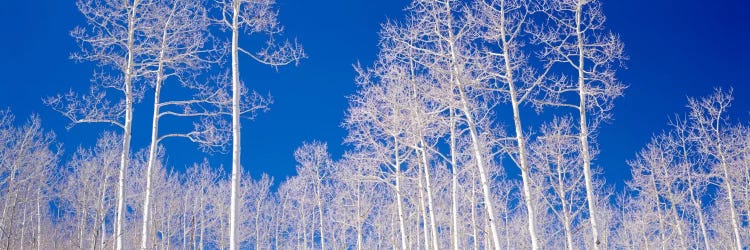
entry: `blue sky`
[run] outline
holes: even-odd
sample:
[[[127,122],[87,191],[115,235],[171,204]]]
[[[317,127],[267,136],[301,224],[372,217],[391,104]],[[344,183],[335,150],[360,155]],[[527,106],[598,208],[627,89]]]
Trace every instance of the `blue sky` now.
[[[622,36],[629,59],[626,69],[620,71],[620,79],[629,86],[623,98],[617,100],[612,123],[604,126],[599,133],[601,154],[595,162],[603,167],[608,182],[619,186],[629,173],[626,163],[654,134],[664,129],[669,116],[685,112],[686,97],[708,95],[715,86],[734,87],[736,100],[731,112],[734,120],[746,120],[750,104],[750,86],[747,82],[750,53],[747,47],[750,36],[750,24],[746,12],[750,4],[740,0],[706,1],[613,0],[603,2],[610,29]],[[340,144],[347,132],[340,127],[347,104],[346,96],[355,91],[353,64],[359,61],[368,66],[377,54],[378,31],[381,23],[388,19],[402,19],[407,1],[337,0],[316,1],[306,0],[278,0],[281,21],[289,37],[297,37],[310,57],[297,66],[285,67],[277,71],[251,62],[247,57],[241,58],[241,78],[260,93],[272,93],[275,101],[270,112],[261,115],[254,121],[243,121],[243,166],[256,177],[264,171],[279,180],[294,173],[293,150],[305,141],[316,140],[327,142],[335,158],[346,148]],[[77,63],[67,58],[78,48],[68,32],[76,25],[84,25],[83,20],[72,1],[41,0],[37,1],[0,0],[0,108],[10,108],[21,122],[34,112],[40,115],[46,128],[55,131],[66,152],[73,152],[78,145],[91,146],[101,131],[113,128],[102,125],[84,125],[66,131],[67,120],[42,104],[41,98],[66,91],[87,89],[94,64]],[[228,170],[229,157],[225,155],[206,155],[199,152],[194,145],[182,140],[166,141],[169,162],[179,168],[208,156],[215,165],[224,164]],[[148,143],[150,116],[150,97],[136,107],[133,148],[145,148]]]

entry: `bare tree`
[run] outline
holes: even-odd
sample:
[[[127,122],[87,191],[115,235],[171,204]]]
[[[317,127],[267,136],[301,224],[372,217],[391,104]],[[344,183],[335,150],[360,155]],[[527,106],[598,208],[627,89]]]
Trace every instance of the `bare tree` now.
[[[369,71],[359,69],[358,82],[362,88],[357,95],[350,97],[350,104],[344,126],[349,129],[349,135],[346,139],[347,143],[353,144],[365,159],[369,158],[383,166],[381,172],[386,176],[375,176],[390,185],[393,191],[396,204],[394,213],[397,217],[399,238],[393,242],[399,242],[402,249],[407,249],[407,237],[404,198],[403,175],[406,159],[412,152],[405,140],[408,117],[402,115],[404,97],[407,93],[399,92],[394,88],[390,88],[373,81]]]
[[[592,247],[596,250],[602,242],[600,238],[601,230],[598,224],[596,201],[591,164],[593,157],[591,153],[594,135],[598,126],[612,117],[609,112],[613,107],[613,100],[621,95],[625,86],[616,79],[616,70],[624,59],[622,44],[617,36],[607,31],[604,23],[605,19],[600,1],[580,0],[555,0],[542,2],[537,8],[545,15],[544,22],[531,28],[534,42],[544,46],[544,50],[540,53],[541,60],[549,65],[561,65],[543,87],[545,97],[538,100],[537,105],[542,106],[549,105],[572,108],[578,114],[578,133],[586,187],[589,221],[591,225]]]
[[[564,237],[564,244],[566,249],[572,249],[579,248],[574,239],[574,228],[580,226],[576,223],[581,221],[580,217],[585,201],[583,178],[580,167],[580,158],[575,136],[572,132],[572,119],[567,118],[556,118],[550,123],[542,126],[542,133],[530,147],[532,154],[530,162],[535,170],[534,175],[540,190],[545,210],[550,211],[562,226]]]
[[[202,149],[211,150],[224,147],[229,140],[227,123],[220,116],[230,114],[229,109],[231,101],[222,78],[209,78],[209,80],[218,80],[217,83],[197,83],[200,71],[207,68],[220,57],[216,48],[210,46],[208,30],[210,22],[207,15],[207,10],[201,2],[177,0],[149,0],[144,8],[144,22],[150,23],[144,30],[146,43],[143,47],[149,52],[144,63],[148,69],[148,79],[152,81],[154,98],[150,145],[146,173],[146,189],[145,187],[141,245],[141,249],[149,249],[148,241],[152,186],[151,174],[155,164],[159,144],[163,139],[171,137],[183,137],[200,144]],[[161,135],[159,131],[159,122],[163,116],[188,117],[201,117],[201,121],[194,124],[194,130],[187,133],[172,133]],[[194,99],[161,101],[164,83],[173,80],[194,92]]]
[[[315,237],[319,239],[321,249],[326,249],[326,238],[329,238],[326,232],[326,226],[330,220],[328,217],[327,207],[323,205],[330,203],[329,179],[332,171],[333,163],[327,151],[327,145],[319,142],[313,142],[311,143],[305,143],[295,151],[295,158],[298,162],[297,173],[310,188],[305,188],[311,190],[312,199],[311,210],[317,211],[318,227],[319,236]]]
[[[722,190],[725,194],[729,211],[728,219],[731,226],[734,244],[733,248],[742,249],[742,237],[740,233],[740,216],[737,210],[736,177],[738,177],[733,170],[732,162],[737,156],[741,155],[745,145],[733,143],[734,136],[731,132],[731,127],[727,123],[725,114],[730,106],[732,99],[732,91],[724,91],[718,88],[712,95],[699,99],[689,99],[689,106],[690,110],[689,117],[694,127],[694,131],[695,135],[698,139],[698,148],[700,153],[705,154],[708,158],[711,171],[715,173]]]
[[[3,247],[7,249],[22,248],[26,246],[34,246],[38,249],[44,248],[41,244],[43,237],[41,229],[42,224],[48,221],[46,216],[42,217],[42,205],[51,200],[53,184],[53,169],[57,163],[58,155],[52,148],[55,138],[54,134],[46,132],[42,129],[39,117],[34,115],[21,127],[12,127],[14,118],[9,111],[0,111],[0,139],[0,182],[0,202],[2,206],[2,213],[0,217],[0,236],[2,240]]]
[[[80,43],[81,51],[73,54],[72,58],[82,61],[92,61],[104,68],[103,72],[95,74],[91,91],[88,96],[79,96],[71,92],[66,95],[48,98],[45,102],[55,110],[61,113],[71,121],[71,126],[81,123],[107,123],[115,125],[123,129],[122,148],[118,186],[118,206],[116,220],[116,250],[122,249],[122,231],[124,204],[125,171],[128,167],[133,113],[133,103],[139,100],[142,94],[135,82],[144,74],[141,59],[144,52],[141,48],[136,31],[142,28],[140,8],[141,0],[124,1],[112,0],[99,0],[95,1],[77,1],[77,7],[86,19],[87,25],[83,27],[77,27],[70,33]],[[111,89],[122,93],[124,98],[113,102],[106,98],[107,89]]]
[[[417,29],[413,31],[419,39],[414,42],[405,43],[418,54],[416,61],[429,72],[427,73],[442,85],[442,89],[448,93],[443,101],[447,102],[449,107],[455,107],[456,114],[460,114],[462,121],[471,138],[473,155],[480,179],[484,202],[484,206],[491,233],[492,241],[495,249],[500,249],[497,227],[491,194],[488,164],[489,160],[482,152],[486,145],[482,145],[481,133],[480,129],[485,126],[481,125],[488,122],[484,118],[487,111],[486,103],[482,103],[478,97],[485,94],[473,76],[472,61],[474,57],[471,50],[471,41],[477,38],[473,25],[467,17],[467,7],[457,1],[434,2],[428,1],[415,1],[409,8],[410,14],[407,29]]]
[[[658,234],[662,247],[673,246],[678,246],[683,249],[687,249],[687,245],[682,220],[677,211],[682,202],[681,181],[677,179],[675,174],[679,171],[678,167],[673,156],[678,155],[672,138],[664,135],[656,138],[639,153],[637,159],[628,163],[632,169],[633,180],[628,185],[638,190],[639,195],[643,196],[645,204],[641,204],[645,209],[654,211],[659,225]]]
[[[277,21],[277,13],[273,8],[274,0],[255,1],[245,0],[216,0],[216,6],[221,13],[219,20],[220,24],[231,32],[231,63],[232,115],[232,139],[233,143],[232,154],[232,177],[230,215],[230,244],[229,248],[233,250],[238,248],[237,235],[237,222],[239,198],[238,193],[239,179],[241,175],[240,155],[241,149],[240,138],[240,116],[249,109],[242,109],[243,105],[248,105],[250,110],[265,109],[267,105],[266,99],[254,99],[259,102],[244,103],[240,102],[243,93],[239,75],[239,52],[243,52],[259,63],[276,67],[298,62],[305,57],[302,47],[295,43],[286,42],[281,44],[275,43],[274,36],[284,31]],[[266,47],[253,54],[239,47],[239,36],[242,30],[250,34],[259,33],[267,33],[269,37]]]
[[[106,225],[107,217],[114,204],[116,182],[114,181],[119,163],[120,148],[117,142],[121,140],[120,136],[110,133],[104,133],[97,142],[96,148],[88,149],[80,148],[68,163],[68,171],[65,178],[61,184],[64,191],[60,193],[61,203],[59,208],[69,215],[69,223],[75,223],[74,229],[76,242],[76,246],[82,249],[88,248],[93,249],[103,249],[107,241],[108,231]]]

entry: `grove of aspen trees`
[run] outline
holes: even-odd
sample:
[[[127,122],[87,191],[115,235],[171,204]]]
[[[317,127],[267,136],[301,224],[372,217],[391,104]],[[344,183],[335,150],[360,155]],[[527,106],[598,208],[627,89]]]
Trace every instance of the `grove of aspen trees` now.
[[[69,32],[79,49],[70,53],[73,60],[96,64],[88,91],[60,93],[42,101],[72,128],[104,124],[107,132],[90,134],[99,138],[95,145],[82,145],[77,151],[63,154],[57,136],[44,127],[45,116],[15,117],[10,106],[0,112],[0,249],[458,249],[747,249],[750,245],[750,125],[727,114],[735,96],[732,89],[716,88],[711,95],[684,98],[684,109],[663,115],[671,121],[627,161],[631,174],[621,191],[605,181],[597,131],[613,123],[614,101],[623,98],[629,86],[617,78],[629,61],[619,34],[607,26],[604,0],[412,0],[403,11],[404,18],[388,20],[380,26],[377,58],[370,65],[354,64],[356,92],[350,96],[340,125],[347,131],[343,155],[331,155],[326,142],[308,141],[295,151],[296,173],[285,179],[251,175],[241,165],[241,132],[253,128],[240,126],[273,109],[271,96],[253,90],[254,71],[240,70],[240,64],[265,64],[270,72],[282,67],[303,67],[308,56],[302,46],[278,21],[279,7],[271,0],[78,0],[74,2],[85,21]],[[165,158],[165,139],[232,157],[228,172],[204,160],[177,172]],[[149,118],[150,130],[133,132],[133,117]],[[132,137],[150,138],[147,148],[131,147]],[[145,100],[153,101],[148,110],[132,108]],[[171,127],[173,122],[193,124],[186,129]]]

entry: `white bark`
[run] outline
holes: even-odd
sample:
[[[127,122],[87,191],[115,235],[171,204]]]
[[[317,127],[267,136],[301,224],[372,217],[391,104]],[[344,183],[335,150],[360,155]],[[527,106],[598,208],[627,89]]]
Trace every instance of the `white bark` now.
[[[581,155],[583,163],[586,193],[589,215],[589,222],[591,226],[591,231],[592,245],[593,249],[599,249],[600,242],[598,229],[596,201],[593,184],[593,178],[591,170],[591,158],[589,148],[589,125],[587,122],[587,91],[585,79],[584,64],[585,53],[584,44],[584,35],[581,29],[582,22],[581,18],[584,1],[580,0],[577,3],[575,13],[575,29],[577,41],[578,63],[577,61],[578,79],[578,88],[579,102],[578,106],[579,114],[579,140],[581,147]]]
[[[239,80],[238,41],[239,25],[238,20],[240,8],[240,1],[236,0],[232,2],[232,24],[231,31],[232,35],[231,46],[232,86],[232,155],[231,192],[229,230],[229,249],[234,250],[238,249],[239,245],[237,232],[238,228],[238,208],[240,203],[239,198],[239,179],[241,175],[240,155],[241,151],[240,117],[241,113],[240,108],[241,88]]]
[[[133,0],[132,4],[130,3],[128,18],[127,61],[124,76],[125,112],[123,131],[123,136],[122,149],[118,182],[118,194],[117,198],[118,202],[116,214],[116,250],[122,250],[123,247],[122,242],[125,206],[125,195],[124,191],[125,185],[125,177],[130,158],[130,148],[133,112],[133,91],[132,80],[134,68],[134,37],[137,8],[141,0]]]
[[[456,131],[455,110],[451,108],[450,111],[450,146],[451,168],[451,219],[452,217],[451,231],[453,238],[453,249],[458,250],[460,246],[459,243],[458,210],[458,172],[456,141]]]
[[[402,201],[400,180],[401,170],[401,161],[399,153],[399,147],[398,140],[394,136],[394,152],[395,162],[394,166],[395,170],[395,185],[394,189],[396,197],[399,226],[401,239],[400,238],[401,246],[402,250],[408,249],[406,241],[407,240],[406,235],[405,222],[403,206]]]

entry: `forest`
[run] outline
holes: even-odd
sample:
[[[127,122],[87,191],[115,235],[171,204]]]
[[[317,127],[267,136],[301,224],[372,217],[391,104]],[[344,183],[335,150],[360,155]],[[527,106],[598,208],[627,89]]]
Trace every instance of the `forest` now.
[[[745,249],[750,248],[750,126],[740,118],[728,116],[735,97],[733,89],[716,87],[710,95],[684,98],[684,109],[670,115],[666,130],[657,132],[627,163],[632,176],[620,190],[604,179],[597,132],[613,123],[614,105],[629,89],[617,76],[627,65],[628,56],[619,34],[607,27],[603,0],[412,0],[403,11],[404,19],[390,19],[381,25],[375,62],[365,65],[354,62],[356,92],[350,96],[340,124],[349,134],[342,140],[347,149],[341,156],[331,154],[325,141],[308,141],[295,151],[296,173],[285,179],[252,176],[241,165],[241,127],[272,109],[273,97],[253,90],[253,71],[240,71],[240,64],[265,64],[269,71],[296,65],[308,58],[302,43],[288,37],[278,19],[279,7],[271,0],[76,0],[75,5],[86,21],[69,32],[79,49],[70,52],[72,60],[96,64],[88,91],[63,93],[43,98],[44,105],[66,120],[69,128],[106,124],[107,132],[89,134],[98,141],[65,155],[55,134],[46,128],[40,116],[16,117],[11,106],[0,111],[0,248],[5,249],[580,249]],[[166,160],[163,140],[175,140],[207,152],[231,155],[231,171],[226,172],[204,160],[179,171]],[[151,130],[133,132],[133,117],[149,117]],[[131,147],[133,136],[150,138],[147,148]],[[145,100],[153,101],[148,110],[132,108]],[[258,48],[244,49],[239,41],[253,42]]]

